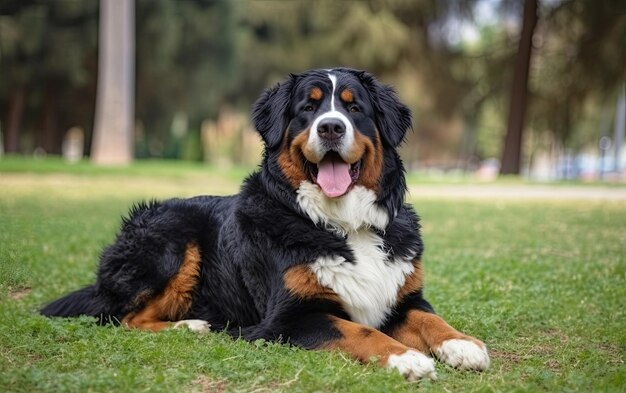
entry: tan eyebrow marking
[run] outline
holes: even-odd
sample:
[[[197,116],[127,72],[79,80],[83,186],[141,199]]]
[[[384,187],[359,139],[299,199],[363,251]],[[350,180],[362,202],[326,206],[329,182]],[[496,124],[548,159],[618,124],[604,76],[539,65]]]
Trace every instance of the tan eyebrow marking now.
[[[309,95],[310,99],[316,100],[320,100],[322,98],[323,94],[322,90],[321,89],[317,87],[313,87],[311,90]]]
[[[347,89],[344,89],[340,95],[340,98],[345,102],[350,103],[354,101],[354,97],[353,93],[350,89],[346,88]]]

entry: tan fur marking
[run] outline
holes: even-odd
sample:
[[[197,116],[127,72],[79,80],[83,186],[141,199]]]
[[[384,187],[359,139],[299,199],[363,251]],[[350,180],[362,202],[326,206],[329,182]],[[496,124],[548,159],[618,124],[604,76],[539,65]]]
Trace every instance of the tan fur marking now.
[[[171,278],[165,289],[159,294],[148,302],[144,308],[137,312],[126,315],[122,320],[122,324],[130,328],[135,328],[147,330],[158,331],[171,326],[171,321],[181,320],[191,307],[192,291],[197,284],[200,271],[200,261],[201,259],[199,247],[195,244],[191,243],[187,246],[183,262],[177,274]]]
[[[376,133],[375,143],[357,130],[355,130],[355,140],[346,158],[349,164],[353,164],[362,159],[361,170],[360,176],[356,183],[361,185],[378,193],[379,181],[382,172],[383,160],[383,153],[379,133]],[[297,189],[303,181],[308,179],[304,163],[304,159],[314,163],[317,160],[314,153],[309,149],[308,142],[310,130],[307,129],[296,136],[289,145],[287,132],[285,134],[278,158],[278,163],[283,173],[293,187]]]
[[[405,297],[410,294],[415,292],[423,287],[423,273],[419,259],[413,262],[414,270],[410,275],[406,276],[404,285],[399,289],[398,294],[398,301],[400,301]]]
[[[405,352],[410,348],[379,331],[354,322],[334,317],[330,317],[336,329],[340,331],[343,337],[332,341],[326,344],[324,348],[332,350],[336,349],[344,351],[350,354],[353,358],[365,363],[374,359],[378,360],[381,366],[385,366],[390,355],[397,355]]]
[[[464,334],[458,331],[445,322],[442,318],[434,314],[417,310],[410,310],[407,314],[405,322],[393,331],[391,336],[400,342],[406,345],[417,349],[421,351],[426,352],[438,347],[445,341],[451,339],[462,339],[469,340],[484,348],[484,344],[479,340],[473,337]]]
[[[307,151],[307,146],[309,135],[309,130],[307,129],[297,135],[289,146],[287,132],[285,134],[278,158],[278,163],[283,173],[294,189],[300,186],[301,182],[308,179],[302,156],[303,155],[311,154]]]
[[[340,97],[344,102],[349,103],[353,102],[354,101],[354,97],[353,92],[349,89],[345,89],[341,92]]]
[[[356,183],[362,185],[367,188],[378,192],[380,176],[381,176],[383,163],[383,153],[378,132],[376,135],[376,145],[371,140],[357,130],[355,132],[355,141],[348,158],[348,163],[353,164],[362,159],[360,175]]]
[[[391,336],[395,339],[400,342],[409,347],[414,348],[424,353],[430,353],[430,347],[424,340],[420,334],[419,330],[411,323],[410,319],[407,314],[407,320],[402,324],[393,330]],[[409,311],[409,315],[410,313],[413,311]]]
[[[310,99],[315,100],[319,100],[323,97],[323,93],[321,89],[318,87],[313,87],[311,90],[309,95]]]
[[[158,320],[158,316],[153,312],[150,312],[146,309],[136,314],[130,314],[125,317],[122,321],[122,325],[128,328],[133,329],[148,330],[156,332],[169,328],[173,326],[172,322]]]
[[[285,285],[292,295],[304,298],[321,298],[339,302],[339,297],[334,291],[329,288],[322,286],[315,275],[307,265],[299,265],[290,268],[284,273],[283,277]]]

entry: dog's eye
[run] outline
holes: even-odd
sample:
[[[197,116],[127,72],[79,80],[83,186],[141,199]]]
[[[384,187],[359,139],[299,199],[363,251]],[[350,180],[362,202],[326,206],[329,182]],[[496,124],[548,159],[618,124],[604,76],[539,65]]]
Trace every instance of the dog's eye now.
[[[314,107],[313,106],[309,104],[310,105],[306,105],[303,109],[304,111],[309,112],[313,111],[314,109]]]
[[[360,112],[360,108],[356,105],[353,105],[349,107],[349,111],[352,112]]]

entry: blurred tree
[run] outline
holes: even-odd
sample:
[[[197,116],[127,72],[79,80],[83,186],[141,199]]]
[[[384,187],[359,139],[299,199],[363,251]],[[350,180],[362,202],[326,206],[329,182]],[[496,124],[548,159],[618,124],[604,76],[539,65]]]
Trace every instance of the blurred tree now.
[[[418,119],[415,138],[408,141],[422,147],[417,150],[419,158],[436,165],[457,165],[464,168],[474,165],[480,149],[478,136],[480,115],[484,106],[501,94],[507,75],[506,71],[511,61],[510,41],[500,26],[495,26],[493,21],[478,21],[483,2],[468,0],[451,0],[447,1],[425,1],[417,2],[395,1],[390,3],[393,13],[409,30],[410,44],[403,53],[401,74],[397,84],[404,95],[413,98],[413,105]],[[416,82],[407,83],[402,80],[409,72],[416,75]],[[502,7],[505,13],[512,13],[507,7]],[[454,155],[459,158],[453,162]]]
[[[502,154],[500,174],[520,174],[522,151],[522,140],[525,123],[526,112],[528,96],[528,86],[530,63],[532,52],[532,42],[534,33],[538,18],[537,9],[537,0],[524,0],[524,6],[522,28],[519,41],[519,48],[516,56],[511,94],[507,131]]]
[[[39,146],[49,153],[60,153],[62,135],[71,126],[79,126],[90,130],[93,119],[93,104],[95,80],[95,66],[97,35],[97,0],[76,1],[60,0],[54,2],[30,0],[5,0],[0,3],[0,68],[2,75],[0,79],[0,104],[6,152],[17,152]]]
[[[309,2],[299,1],[288,2],[276,1],[250,2],[241,12],[242,25],[240,82],[237,89],[245,100],[255,96],[262,88],[283,78],[285,74],[316,67],[331,68],[338,65],[365,69],[377,75],[380,79],[395,84],[414,109],[420,121],[417,131],[422,147],[428,145],[428,132],[440,141],[439,128],[429,126],[443,118],[448,118],[462,106],[470,80],[479,76],[474,73],[470,78],[461,63],[462,51],[452,45],[439,45],[437,31],[432,27],[454,13],[462,13],[471,7],[472,1],[451,2],[430,0],[418,2],[409,2],[401,0],[372,0],[360,2],[317,1],[312,8]],[[416,158],[415,150],[410,145],[404,155],[412,161]],[[439,116],[432,116],[431,111]]]
[[[235,33],[237,28],[235,9],[238,3],[226,1],[201,1],[137,0],[137,91],[136,112],[145,132],[145,139],[137,141],[144,154],[172,158],[180,158],[180,146],[190,144],[183,139],[192,138],[200,145],[200,124],[207,118],[215,118],[221,106],[233,96],[232,89],[238,78],[238,70],[236,62],[237,48]],[[184,127],[174,127],[175,118],[183,119]]]
[[[303,71],[312,68],[330,68],[340,66],[363,68],[380,76],[397,68],[399,59],[410,45],[408,31],[402,22],[386,7],[382,7],[380,1],[348,2],[339,2],[331,0],[320,0],[312,7],[309,1],[259,1],[246,3],[239,10],[242,29],[239,38],[240,45],[238,59],[241,65],[236,92],[246,92],[235,99],[246,101],[257,95],[262,88],[283,78],[287,73]]]
[[[350,66],[369,70],[386,82],[394,84],[415,113],[415,131],[403,153],[407,161],[426,160],[440,167],[469,166],[481,158],[501,156],[507,112],[521,28],[524,2],[507,0],[370,0],[357,2],[322,0],[314,2],[300,1],[136,0],[136,155],[145,156],[198,158],[200,124],[206,119],[214,120],[229,108],[246,112],[261,90],[290,73],[316,67]],[[0,113],[7,151],[30,151],[39,146],[52,153],[59,151],[62,132],[75,125],[86,130],[88,145],[93,122],[97,64],[98,0],[5,0],[0,3]],[[576,149],[595,143],[602,117],[610,130],[618,86],[625,78],[626,2],[615,0],[556,1],[538,2],[541,17],[532,40],[533,60],[529,70],[527,128],[525,161],[545,140]]]
[[[534,72],[531,76],[530,87],[533,94],[534,105],[531,105],[531,124],[534,129],[548,133],[559,146],[569,146],[576,149],[589,144],[595,145],[599,134],[598,128],[602,112],[613,112],[619,85],[626,80],[626,52],[624,48],[626,33],[626,2],[611,0],[562,2],[546,7],[542,13],[546,15],[539,27]],[[596,125],[590,127],[590,122]]]
[[[117,165],[130,163],[133,157],[134,99],[134,0],[100,0],[98,91],[96,103],[96,112],[94,132],[91,154],[91,159],[95,164]]]

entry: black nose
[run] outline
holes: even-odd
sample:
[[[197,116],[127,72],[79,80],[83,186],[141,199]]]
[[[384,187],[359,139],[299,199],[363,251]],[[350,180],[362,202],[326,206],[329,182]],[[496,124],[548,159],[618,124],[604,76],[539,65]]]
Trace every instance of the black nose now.
[[[334,140],[339,139],[345,134],[346,130],[344,123],[341,120],[333,118],[323,119],[318,125],[317,130],[319,136],[324,139],[330,140]]]

